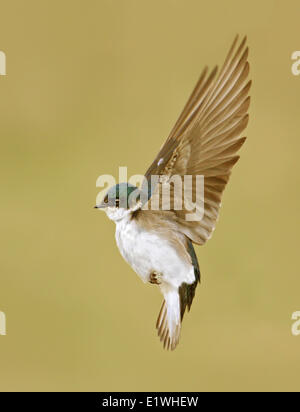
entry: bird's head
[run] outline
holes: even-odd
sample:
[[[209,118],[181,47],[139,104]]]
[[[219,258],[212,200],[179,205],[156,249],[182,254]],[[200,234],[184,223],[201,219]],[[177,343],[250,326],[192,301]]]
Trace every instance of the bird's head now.
[[[100,204],[95,206],[95,208],[104,210],[110,219],[116,221],[120,220],[127,215],[134,211],[138,210],[142,206],[141,199],[140,190],[135,186],[128,183],[120,183],[110,188]]]

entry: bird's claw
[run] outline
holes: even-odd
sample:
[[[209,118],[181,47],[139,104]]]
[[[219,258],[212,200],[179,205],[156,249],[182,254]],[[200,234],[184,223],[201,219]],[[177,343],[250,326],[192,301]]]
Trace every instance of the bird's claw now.
[[[149,282],[152,284],[160,285],[161,283],[161,275],[159,273],[153,272],[150,275]]]

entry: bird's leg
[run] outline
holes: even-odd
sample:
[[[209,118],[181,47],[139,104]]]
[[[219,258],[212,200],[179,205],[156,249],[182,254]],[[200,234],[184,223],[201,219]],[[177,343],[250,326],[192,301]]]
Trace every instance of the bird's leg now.
[[[154,271],[154,272],[151,273],[149,278],[149,282],[152,284],[160,285],[161,283],[162,275]]]

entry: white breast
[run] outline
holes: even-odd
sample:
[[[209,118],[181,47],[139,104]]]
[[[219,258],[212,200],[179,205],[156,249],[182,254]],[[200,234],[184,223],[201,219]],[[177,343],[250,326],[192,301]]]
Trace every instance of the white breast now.
[[[155,233],[151,231],[147,231],[136,224],[135,220],[131,219],[130,215],[126,215],[121,219],[116,221],[116,241],[120,251],[125,260],[131,265],[134,270],[141,278],[144,282],[148,282],[150,274],[154,271],[162,275],[165,282],[177,287],[183,282],[192,283],[195,279],[193,266],[182,260],[174,248],[169,243],[166,239],[160,237]]]

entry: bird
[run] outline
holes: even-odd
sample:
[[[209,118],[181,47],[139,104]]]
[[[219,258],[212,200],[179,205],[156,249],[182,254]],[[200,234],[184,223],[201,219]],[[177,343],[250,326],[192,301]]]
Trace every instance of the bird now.
[[[117,184],[109,189],[101,202],[94,207],[105,211],[109,219],[115,222],[116,226],[115,236],[117,245],[122,256],[144,282],[158,286],[164,298],[156,323],[157,333],[165,349],[174,350],[178,344],[185,312],[190,310],[200,278],[200,268],[193,244],[204,245],[212,235],[218,219],[223,191],[228,182],[233,167],[240,157],[237,153],[247,138],[242,135],[248,123],[250,99],[249,93],[250,89],[247,37],[240,40],[237,34],[220,70],[216,65],[210,72],[207,65],[203,70],[198,81],[177,121],[155,159],[144,175],[146,184],[138,187],[126,182]],[[172,181],[178,176],[182,179],[189,175],[192,179],[186,190],[188,199],[191,203],[197,189],[196,176],[202,176],[202,208],[195,202],[195,210],[199,212],[197,220],[192,216],[189,202],[175,208],[175,203],[184,197],[181,190],[176,193]],[[162,190],[169,184],[169,208],[165,207],[162,198]]]

